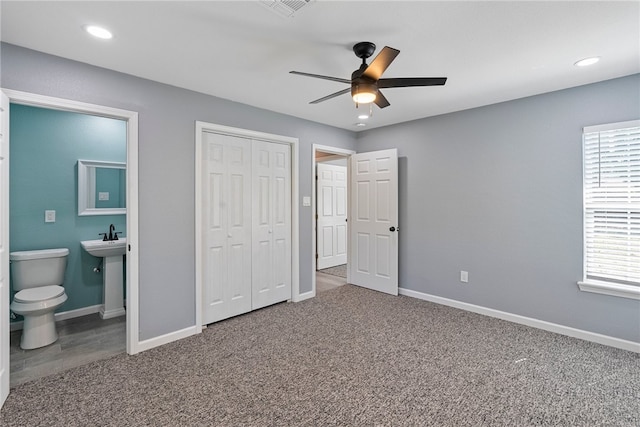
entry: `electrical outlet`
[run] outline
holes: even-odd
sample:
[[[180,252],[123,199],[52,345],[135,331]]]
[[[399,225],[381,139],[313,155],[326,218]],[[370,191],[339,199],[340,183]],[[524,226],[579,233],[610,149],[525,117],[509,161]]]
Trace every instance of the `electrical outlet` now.
[[[45,210],[45,223],[51,223],[55,222],[56,218],[56,211],[54,210]]]
[[[466,271],[460,271],[460,281],[464,283],[468,283],[468,272]]]

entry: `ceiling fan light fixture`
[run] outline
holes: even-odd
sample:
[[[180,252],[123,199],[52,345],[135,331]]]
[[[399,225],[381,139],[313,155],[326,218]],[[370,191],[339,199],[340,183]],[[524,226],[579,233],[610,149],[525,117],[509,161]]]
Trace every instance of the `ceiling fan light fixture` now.
[[[351,91],[353,100],[357,104],[368,104],[374,102],[377,96],[377,88],[375,84],[365,83],[361,84],[353,85]]]
[[[370,92],[360,92],[353,95],[353,99],[356,103],[361,104],[366,104],[374,102],[377,94]]]

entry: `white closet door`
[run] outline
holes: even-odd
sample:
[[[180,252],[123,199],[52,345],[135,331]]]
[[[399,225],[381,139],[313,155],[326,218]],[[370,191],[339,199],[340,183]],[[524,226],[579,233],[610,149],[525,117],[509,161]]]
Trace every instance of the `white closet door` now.
[[[318,256],[317,263],[317,270],[347,263],[347,170],[346,166],[333,165],[317,163],[317,252]]]
[[[256,309],[291,299],[291,179],[290,146],[286,144],[271,143],[260,141],[253,141],[252,161],[253,183],[253,247],[252,268],[253,272],[252,289],[252,308]]]
[[[251,311],[251,271],[252,267],[251,240],[251,141],[247,139],[205,132],[203,136],[203,170],[205,174],[203,185],[203,225],[205,247],[203,251],[203,325]]]

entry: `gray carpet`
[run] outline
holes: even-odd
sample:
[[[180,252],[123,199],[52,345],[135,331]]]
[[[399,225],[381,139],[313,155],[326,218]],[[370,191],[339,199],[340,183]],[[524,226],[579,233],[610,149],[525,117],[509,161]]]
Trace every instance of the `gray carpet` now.
[[[133,356],[121,355],[14,387],[0,414],[1,426],[175,426],[522,426],[545,425],[572,426],[640,426],[640,355],[402,296],[393,297],[347,284],[300,303],[280,304],[212,325],[201,334]]]
[[[345,278],[347,277],[346,264],[336,266],[327,268],[319,270],[320,272],[331,275],[340,277]]]

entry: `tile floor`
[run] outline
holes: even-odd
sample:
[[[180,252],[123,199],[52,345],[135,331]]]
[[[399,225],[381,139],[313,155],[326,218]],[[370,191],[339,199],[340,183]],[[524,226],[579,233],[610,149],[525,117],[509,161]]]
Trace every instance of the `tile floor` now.
[[[12,387],[25,382],[113,356],[126,351],[126,317],[122,316],[112,319],[102,320],[97,313],[89,315],[57,322],[59,338],[56,342],[48,346],[31,350],[22,350],[19,345],[22,331],[13,331],[10,336],[10,386]]]

